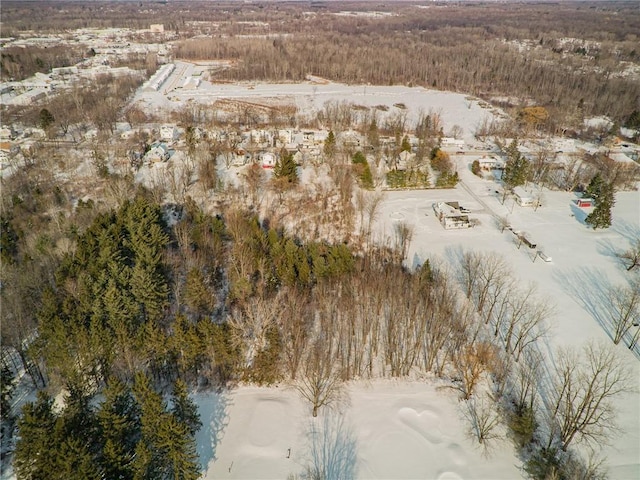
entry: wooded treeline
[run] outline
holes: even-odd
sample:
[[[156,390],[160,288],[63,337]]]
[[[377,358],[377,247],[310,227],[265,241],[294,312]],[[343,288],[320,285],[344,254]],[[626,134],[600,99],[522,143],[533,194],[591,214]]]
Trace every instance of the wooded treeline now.
[[[258,2],[242,7],[236,4],[190,2],[188,8],[180,4],[94,2],[90,11],[85,6],[64,2],[4,2],[3,13],[5,36],[26,30],[51,31],[91,27],[123,27],[146,30],[150,23],[162,23],[173,38],[199,37],[179,43],[175,53],[178,59],[238,59],[239,67],[218,72],[215,78],[223,80],[303,80],[309,73],[345,83],[402,84],[472,93],[484,98],[507,97],[523,106],[532,101],[549,109],[553,117],[574,126],[576,116],[608,115],[622,125],[640,105],[640,85],[635,74],[625,70],[640,60],[637,36],[640,26],[640,15],[632,2],[587,2],[554,4],[520,3],[516,5],[471,3],[456,5],[433,4],[426,8],[403,4],[375,7],[386,15],[366,16],[374,7],[366,3],[289,3],[265,4]],[[3,72],[15,66],[6,56]],[[141,32],[140,41],[152,41]],[[345,11],[362,15],[344,15]]]
[[[611,75],[611,67],[603,66],[604,74],[590,73],[562,58],[561,54],[550,54],[544,51],[520,52],[499,39],[488,37],[479,29],[446,27],[433,31],[366,33],[317,32],[274,39],[211,37],[184,41],[175,52],[177,58],[196,59],[239,59],[237,67],[217,72],[214,79],[237,80],[302,81],[309,73],[335,81],[356,84],[362,83],[412,85],[470,93],[486,98],[503,95],[519,98],[524,103],[528,98],[552,110],[552,115],[561,123],[568,122],[578,111],[582,115],[607,115],[624,122],[638,106],[640,99],[640,85],[637,81]]]

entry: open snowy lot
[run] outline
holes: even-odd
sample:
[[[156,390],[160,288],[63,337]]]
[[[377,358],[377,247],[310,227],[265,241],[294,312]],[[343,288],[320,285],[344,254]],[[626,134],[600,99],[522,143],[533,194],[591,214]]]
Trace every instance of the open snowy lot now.
[[[411,479],[416,478],[445,480],[490,478],[495,479],[520,478],[519,462],[513,455],[513,447],[507,439],[496,442],[487,454],[467,436],[466,424],[456,392],[445,387],[440,389],[428,381],[402,382],[380,380],[371,383],[359,382],[349,386],[347,400],[339,412],[323,409],[317,418],[313,419],[308,408],[295,391],[278,388],[242,387],[224,395],[204,394],[196,396],[205,426],[198,434],[201,461],[206,470],[205,478],[254,479],[283,479],[290,475],[302,475],[309,469],[324,468],[327,479]],[[208,447],[212,438],[217,445],[214,451]]]
[[[474,143],[473,135],[477,127],[484,119],[502,115],[500,111],[483,102],[463,94],[424,89],[420,87],[353,85],[314,81],[287,84],[242,82],[230,84],[224,83],[211,83],[203,79],[197,88],[184,88],[183,85],[191,78],[204,76],[203,71],[211,66],[202,66],[184,62],[176,62],[176,68],[158,91],[146,91],[140,88],[133,101],[151,112],[177,110],[190,102],[195,102],[210,105],[217,100],[232,99],[256,103],[288,103],[297,107],[299,111],[309,114],[319,111],[328,102],[347,102],[370,108],[381,106],[388,108],[386,112],[380,110],[380,116],[398,113],[406,113],[409,125],[413,126],[422,111],[425,115],[430,111],[440,114],[444,125],[445,133],[455,125],[461,126],[464,140],[469,143]]]
[[[407,258],[408,265],[414,267],[428,258],[439,259],[453,269],[461,250],[496,252],[510,264],[515,275],[524,285],[532,281],[540,294],[556,307],[543,353],[551,366],[556,346],[580,347],[592,339],[612,343],[606,328],[606,314],[598,304],[611,286],[624,284],[633,272],[626,272],[613,252],[629,249],[631,239],[640,237],[640,192],[617,192],[612,228],[595,231],[585,225],[584,220],[588,212],[575,206],[573,193],[543,190],[542,206],[535,211],[532,207],[521,207],[508,197],[502,205],[502,195],[496,193],[497,183],[475,177],[468,168],[474,157],[458,158],[458,169],[462,183],[452,190],[388,192],[380,213],[377,226],[378,236],[393,238],[393,223],[401,221],[414,226],[414,234]],[[602,453],[606,458],[611,478],[640,478],[640,395],[638,391],[618,398],[618,423],[622,431]],[[435,217],[431,205],[437,201],[457,201],[471,211],[470,217],[481,221],[478,227],[462,230],[444,230]],[[523,244],[518,250],[512,233],[506,229],[502,234],[495,223],[495,216],[506,217],[515,231],[522,232],[553,260],[548,263],[535,256],[535,251]],[[621,343],[617,347],[619,355],[623,356],[633,370],[633,378],[637,379],[636,390],[640,385],[639,348],[632,352]]]

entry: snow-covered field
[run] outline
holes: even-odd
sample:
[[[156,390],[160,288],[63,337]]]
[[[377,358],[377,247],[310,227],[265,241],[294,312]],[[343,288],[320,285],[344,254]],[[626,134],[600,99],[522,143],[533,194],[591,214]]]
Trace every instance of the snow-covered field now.
[[[197,89],[181,88],[185,81],[194,76],[200,78],[205,67],[184,62],[176,62],[176,68],[158,92],[138,90],[133,102],[143,106],[147,111],[156,112],[171,110],[177,110],[189,102],[196,102],[210,105],[215,101],[221,99],[232,99],[258,103],[263,102],[269,103],[269,99],[287,100],[296,105],[299,111],[309,114],[321,110],[327,102],[347,102],[366,107],[386,106],[388,111],[379,111],[381,117],[391,114],[406,113],[409,125],[413,127],[420,113],[426,114],[430,111],[440,114],[444,124],[445,133],[455,125],[461,126],[464,140],[472,144],[474,133],[485,117],[492,118],[503,113],[483,102],[463,94],[426,89],[419,87],[357,85],[347,85],[329,82],[279,83],[267,83],[243,82],[230,84],[224,83],[216,84],[203,80]]]
[[[324,468],[327,479],[411,479],[415,478],[444,480],[489,478],[496,479],[520,478],[519,464],[509,441],[501,440],[493,444],[488,453],[473,443],[466,431],[466,422],[455,392],[445,387],[439,388],[431,381],[402,382],[381,380],[370,383],[356,382],[348,387],[347,401],[337,410],[323,409],[315,420],[308,407],[293,389],[242,387],[224,395],[202,394],[196,396],[205,426],[198,434],[201,461],[206,468],[205,479],[283,479],[291,475],[302,475],[309,469]],[[211,438],[215,438],[215,453],[208,446]],[[225,425],[221,435],[216,428],[221,424]],[[209,404],[219,406],[208,409]]]

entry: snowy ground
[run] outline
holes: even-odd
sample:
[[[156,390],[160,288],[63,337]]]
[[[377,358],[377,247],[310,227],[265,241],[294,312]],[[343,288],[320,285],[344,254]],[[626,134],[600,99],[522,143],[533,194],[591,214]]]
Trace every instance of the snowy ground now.
[[[558,346],[580,347],[590,340],[600,340],[612,343],[605,327],[606,315],[598,306],[598,299],[612,285],[623,285],[631,274],[625,271],[613,253],[629,248],[631,240],[640,236],[640,192],[617,192],[612,225],[610,229],[594,231],[583,224],[588,210],[577,208],[571,201],[577,197],[572,193],[543,190],[542,205],[537,211],[530,207],[520,207],[510,198],[502,205],[494,182],[480,179],[471,173],[468,166],[474,157],[457,158],[458,168],[463,184],[452,190],[438,190],[399,192],[388,192],[379,217],[377,229],[380,236],[392,236],[394,222],[403,221],[416,227],[407,260],[410,266],[421,264],[427,258],[441,258],[453,268],[459,249],[498,252],[511,266],[514,273],[524,283],[533,282],[543,296],[556,306],[556,313],[551,320],[551,329],[547,343],[542,349],[550,365],[553,361],[553,353]],[[604,451],[611,478],[640,478],[640,394],[636,392],[619,398],[618,424],[623,430]],[[473,212],[469,215],[480,220],[480,227],[464,230],[444,230],[433,214],[432,203],[437,201],[456,201]],[[502,233],[495,225],[493,215],[507,217],[515,231],[524,232],[553,262],[547,263],[534,256],[535,251],[523,245],[518,250],[513,241],[513,234],[506,230]],[[628,363],[637,382],[636,388],[640,387],[639,351],[631,352],[621,343],[617,348],[619,353]]]
[[[258,103],[263,102],[268,103],[269,99],[289,99],[291,104],[295,104],[299,111],[309,114],[321,110],[326,102],[346,102],[368,107],[385,106],[390,109],[386,112],[378,111],[383,116],[389,114],[406,113],[409,124],[413,126],[421,111],[426,114],[430,111],[441,114],[446,134],[455,124],[462,128],[464,141],[474,143],[473,133],[485,117],[492,118],[503,113],[483,102],[463,94],[424,89],[419,87],[355,85],[347,85],[329,82],[320,83],[311,81],[302,83],[288,84],[246,82],[213,84],[203,79],[198,88],[182,88],[185,82],[194,75],[199,79],[206,67],[184,62],[176,62],[176,69],[157,92],[138,90],[133,102],[144,106],[146,110],[157,113],[168,110],[176,110],[192,101],[210,105],[218,99],[234,99]],[[403,104],[406,109],[395,106]]]
[[[506,440],[497,441],[488,455],[471,440],[466,431],[466,422],[455,392],[446,388],[436,388],[432,382],[400,382],[380,380],[372,383],[357,382],[348,386],[348,400],[339,412],[323,409],[317,418],[313,419],[310,410],[295,391],[281,388],[241,387],[228,394],[203,394],[196,396],[205,426],[198,435],[200,448],[208,448],[210,438],[215,438],[216,448],[200,452],[207,479],[282,479],[292,475],[300,475],[313,466],[325,466],[328,479],[360,478],[365,479],[478,479],[482,478],[503,479],[520,478],[519,463],[514,456],[512,445]],[[219,434],[216,425],[225,424],[224,432]],[[208,405],[218,406],[208,411]]]
[[[196,395],[204,426],[198,434],[198,450],[206,478],[268,479],[303,473],[307,467],[327,462],[331,465],[328,478],[398,479],[403,478],[453,479],[464,478],[517,478],[523,476],[512,443],[498,439],[487,456],[467,434],[468,426],[456,393],[428,381],[380,382],[349,384],[348,388],[349,403],[342,406],[340,415],[332,414],[313,420],[308,407],[294,391],[283,388],[242,387],[225,393],[200,393]],[[460,249],[499,252],[523,283],[534,282],[540,292],[556,306],[548,340],[542,349],[551,365],[556,346],[580,346],[590,339],[609,340],[601,314],[590,300],[605,291],[608,284],[621,284],[628,275],[612,254],[617,250],[628,248],[630,239],[640,233],[640,192],[618,192],[613,213],[614,223],[610,229],[594,232],[584,225],[585,212],[571,204],[575,194],[544,190],[540,209],[521,208],[509,199],[502,205],[494,182],[474,177],[468,167],[475,157],[468,155],[455,159],[463,183],[453,190],[387,192],[373,233],[380,242],[393,235],[393,224],[402,220],[415,228],[406,263],[415,267],[429,257],[453,268]],[[180,63],[160,92],[138,92],[135,99],[152,110],[176,109],[190,100],[210,104],[218,98],[257,98],[289,96],[303,112],[320,109],[328,101],[347,101],[366,106],[388,105],[390,112],[401,110],[393,104],[406,104],[409,122],[414,121],[420,111],[440,111],[446,131],[455,125],[463,127],[465,141],[473,143],[473,131],[485,117],[499,114],[460,94],[396,86],[351,86],[336,84],[208,84],[205,80],[197,90],[179,89],[196,66]],[[620,398],[618,423],[623,430],[604,451],[611,479],[640,478],[640,392]],[[459,201],[481,224],[473,229],[446,232],[433,215],[433,201]],[[496,215],[507,217],[515,230],[523,232],[554,260],[548,263],[533,255],[534,251],[524,246],[517,250],[508,231],[501,233],[494,223]],[[617,350],[628,361],[636,379],[640,379],[638,356],[621,344]]]

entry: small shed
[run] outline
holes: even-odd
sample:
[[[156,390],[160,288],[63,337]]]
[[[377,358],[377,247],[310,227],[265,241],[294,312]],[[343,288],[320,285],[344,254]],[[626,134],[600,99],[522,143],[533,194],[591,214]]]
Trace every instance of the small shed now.
[[[578,207],[585,208],[589,208],[594,206],[594,200],[590,198],[581,198],[576,200],[576,203]]]

